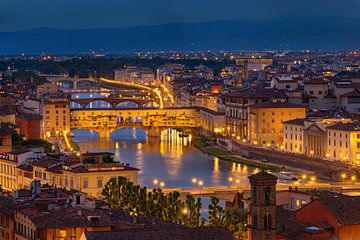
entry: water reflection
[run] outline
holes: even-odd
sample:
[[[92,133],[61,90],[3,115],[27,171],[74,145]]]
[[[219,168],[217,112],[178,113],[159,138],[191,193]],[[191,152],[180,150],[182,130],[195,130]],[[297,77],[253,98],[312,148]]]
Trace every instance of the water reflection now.
[[[191,145],[191,136],[184,137],[174,130],[167,130],[161,133],[160,138],[147,138],[145,130],[137,128],[127,128],[116,131],[111,134],[111,138],[98,138],[95,132],[80,130],[72,131],[75,135],[74,141],[77,141],[82,151],[88,151],[95,152],[106,151],[113,152],[116,161],[128,163],[132,166],[140,169],[138,179],[140,184],[149,187],[153,187],[153,179],[157,178],[165,182],[167,187],[193,187],[192,178],[202,179],[204,187],[209,186],[230,185],[228,180],[231,176],[234,180],[239,180],[239,184],[244,185],[248,185],[247,175],[254,173],[255,169],[240,164],[223,161],[217,158],[203,153]]]

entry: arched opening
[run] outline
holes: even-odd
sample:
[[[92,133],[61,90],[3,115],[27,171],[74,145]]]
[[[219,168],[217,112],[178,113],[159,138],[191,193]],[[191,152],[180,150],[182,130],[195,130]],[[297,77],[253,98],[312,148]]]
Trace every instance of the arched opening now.
[[[134,121],[132,116],[130,116],[129,118],[128,116],[128,121],[126,122],[130,123],[133,123]]]
[[[122,116],[118,116],[116,119],[116,121],[118,124],[122,124],[126,122],[125,121],[123,117]]]
[[[123,101],[125,102],[121,102],[116,105],[116,108],[121,109],[136,108],[140,107],[139,106],[137,103],[129,101]]]
[[[99,138],[99,133],[95,131],[91,130],[83,129],[75,129],[70,132],[74,135],[73,139],[75,142],[79,142],[82,141],[95,139]]]
[[[73,109],[82,109],[82,105],[76,102],[71,101],[70,104],[70,108]]]
[[[142,121],[140,116],[137,116],[135,119],[135,123],[141,123]]]
[[[97,100],[93,101],[86,105],[86,109],[98,108],[107,109],[112,108],[112,106],[109,102],[102,100]]]
[[[146,141],[146,131],[143,129],[133,127],[135,128],[122,128],[114,131],[110,133],[110,138],[115,141],[120,142],[126,142],[135,143],[142,142]]]
[[[148,108],[155,108],[159,107],[159,104],[157,102],[151,101],[153,102],[149,102],[142,105],[144,106],[141,107]]]

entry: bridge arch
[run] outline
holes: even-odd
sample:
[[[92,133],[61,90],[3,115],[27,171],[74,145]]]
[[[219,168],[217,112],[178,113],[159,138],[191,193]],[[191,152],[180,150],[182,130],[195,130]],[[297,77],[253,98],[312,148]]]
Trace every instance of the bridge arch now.
[[[118,142],[133,142],[135,143],[142,142],[146,141],[147,135],[146,131],[144,129],[136,127],[125,127],[114,130],[110,134],[110,138]]]
[[[70,101],[70,108],[73,109],[82,109],[83,107],[81,104],[75,101]]]
[[[78,141],[87,140],[96,139],[100,137],[100,133],[94,130],[86,129],[82,128],[78,128],[76,129],[72,129],[71,132],[74,135],[73,139],[74,141]]]
[[[105,100],[95,100],[90,102],[86,105],[85,109],[86,107],[86,109],[97,108],[108,109],[112,108],[112,104],[109,102]]]
[[[123,102],[120,102],[114,107],[118,109],[135,108],[138,108],[139,106],[139,104],[135,102],[131,101],[121,101]]]

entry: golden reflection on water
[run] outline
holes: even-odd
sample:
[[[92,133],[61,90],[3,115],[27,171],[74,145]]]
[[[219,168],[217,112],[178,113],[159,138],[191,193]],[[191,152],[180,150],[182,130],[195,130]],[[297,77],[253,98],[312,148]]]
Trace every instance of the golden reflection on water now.
[[[168,174],[171,179],[175,179],[179,177],[179,171],[182,167],[182,163],[183,147],[188,147],[191,142],[191,135],[187,136],[189,137],[180,136],[180,132],[173,129],[168,129],[161,132],[160,137],[160,153],[163,157],[165,162],[165,167]]]

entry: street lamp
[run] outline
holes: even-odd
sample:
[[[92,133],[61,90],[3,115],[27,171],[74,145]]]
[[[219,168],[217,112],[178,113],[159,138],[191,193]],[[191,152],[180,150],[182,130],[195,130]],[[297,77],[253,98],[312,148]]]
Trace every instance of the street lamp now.
[[[198,183],[200,192],[201,195],[201,189],[203,185],[203,181],[199,181]]]
[[[194,177],[192,180],[192,183],[196,183],[197,181],[196,177],[195,179]]]
[[[352,176],[351,179],[353,181],[357,180],[356,179],[356,176]]]

